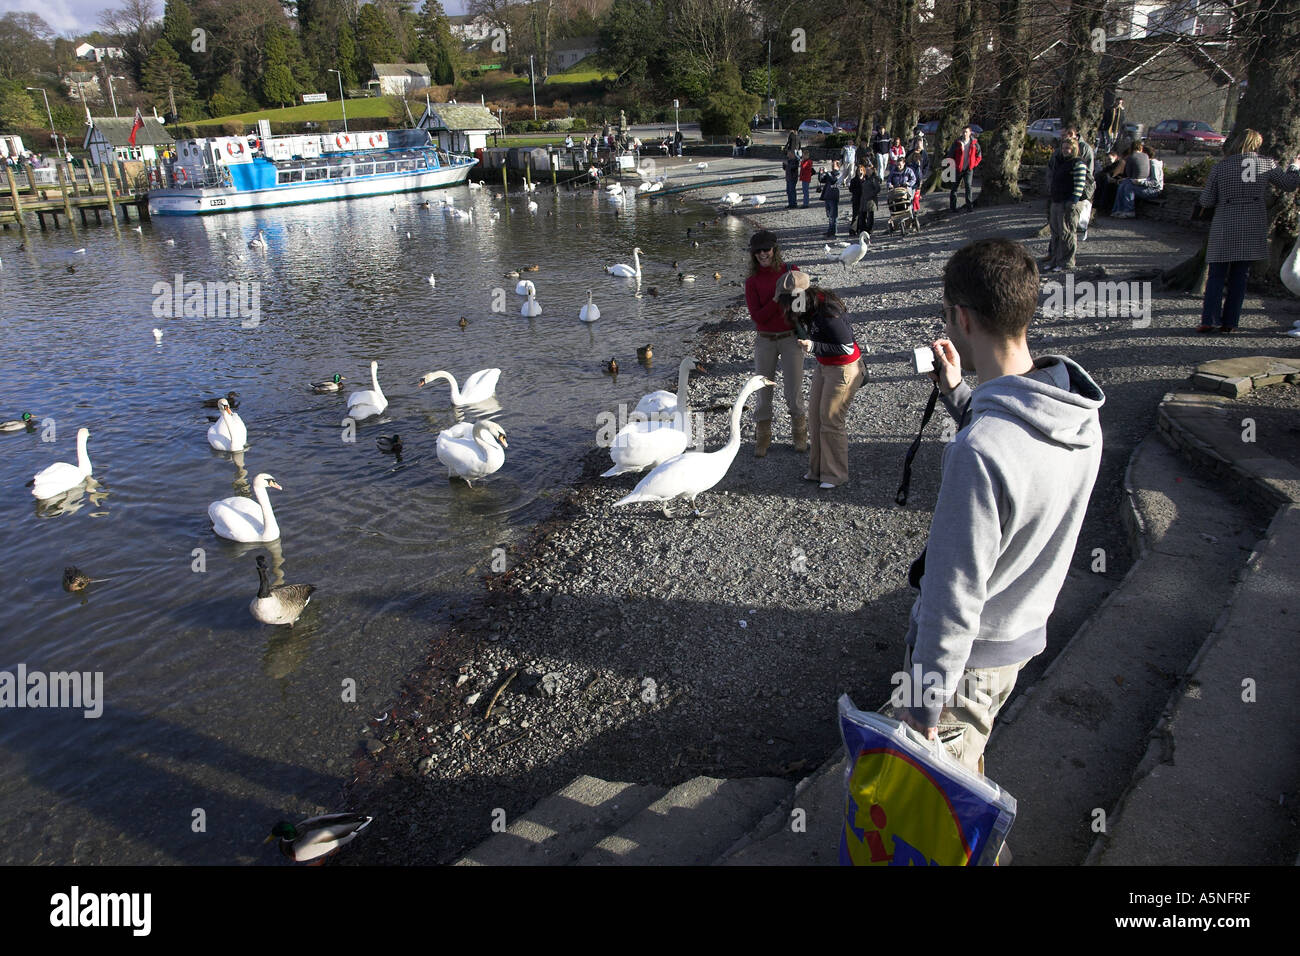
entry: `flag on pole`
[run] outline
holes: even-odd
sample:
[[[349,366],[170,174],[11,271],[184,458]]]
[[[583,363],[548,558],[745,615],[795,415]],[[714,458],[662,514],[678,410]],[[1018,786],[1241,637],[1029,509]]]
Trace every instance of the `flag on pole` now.
[[[141,113],[137,106],[134,116],[133,125],[128,140],[129,144],[134,147],[137,132],[143,127],[144,123]]]

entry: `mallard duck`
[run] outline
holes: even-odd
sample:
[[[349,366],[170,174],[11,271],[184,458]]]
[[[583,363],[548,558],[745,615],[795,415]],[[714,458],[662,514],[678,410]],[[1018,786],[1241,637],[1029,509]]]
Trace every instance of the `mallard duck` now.
[[[518,279],[520,276],[520,272],[517,270],[513,270],[503,273],[504,277]]]
[[[64,590],[68,592],[79,592],[91,583],[99,583],[107,579],[92,579],[83,573],[75,566],[67,566],[64,570],[62,584]]]
[[[693,274],[682,273],[678,272],[678,278],[680,282],[687,283],[696,281],[696,276]]]
[[[619,367],[616,359],[611,358],[604,367],[604,373],[612,375],[618,375]]]
[[[539,264],[535,264],[523,267],[523,271],[532,272],[537,272],[541,269]]]
[[[399,435],[395,434],[391,437],[385,436],[381,436],[376,439],[376,445],[381,452],[394,454],[400,457],[403,448],[403,445]]]
[[[713,277],[717,280],[721,280],[723,275],[719,272],[715,272]]]
[[[461,316],[457,324],[462,330],[467,328],[470,323],[465,316]]]
[[[340,390],[342,383],[346,381],[345,377],[336,372],[331,379],[327,381],[311,383],[312,390],[317,393],[325,393],[336,392]]]
[[[240,404],[239,394],[232,390],[224,396],[232,411],[237,410]],[[212,408],[218,408],[223,397],[219,396],[212,398],[204,399],[202,402],[203,407]]]
[[[270,573],[265,555],[258,555],[256,562],[260,585],[257,596],[249,603],[250,611],[255,618],[265,624],[292,626],[302,613],[315,589],[315,585],[279,585],[273,587],[270,583]]]
[[[369,826],[374,817],[353,813],[334,813],[306,819],[295,825],[284,821],[277,822],[265,843],[278,838],[281,853],[297,862],[307,862],[321,859],[336,852]]]
[[[655,287],[651,286],[646,288],[646,293],[652,296],[657,297],[659,294],[659,290]]]
[[[9,420],[0,422],[0,432],[11,432],[26,429],[34,428],[34,422],[32,413],[28,412],[23,412],[19,420]]]
[[[653,356],[652,346],[648,344],[637,349],[638,360],[642,362],[648,362],[652,360]]]

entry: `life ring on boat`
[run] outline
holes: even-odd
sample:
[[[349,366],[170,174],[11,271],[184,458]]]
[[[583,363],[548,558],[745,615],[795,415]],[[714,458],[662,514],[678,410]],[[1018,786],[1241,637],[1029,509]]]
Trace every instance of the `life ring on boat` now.
[[[376,147],[380,144],[381,140],[380,136],[376,134],[371,134],[368,140],[370,147]]]
[[[352,138],[349,134],[341,133],[336,135],[335,140],[337,147],[342,148],[351,145]]]
[[[175,179],[178,186],[183,186],[187,184],[188,176],[184,167],[178,167],[175,172]]]
[[[244,144],[241,142],[235,141],[233,142],[228,142],[226,147],[229,155],[234,156],[241,155],[244,151]]]

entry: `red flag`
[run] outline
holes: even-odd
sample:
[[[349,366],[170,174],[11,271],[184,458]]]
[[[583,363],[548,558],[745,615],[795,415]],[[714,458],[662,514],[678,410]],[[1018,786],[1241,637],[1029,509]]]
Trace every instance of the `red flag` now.
[[[144,121],[138,107],[135,112],[133,125],[129,136],[128,141],[131,146],[135,146],[135,140],[137,132],[143,127]]]

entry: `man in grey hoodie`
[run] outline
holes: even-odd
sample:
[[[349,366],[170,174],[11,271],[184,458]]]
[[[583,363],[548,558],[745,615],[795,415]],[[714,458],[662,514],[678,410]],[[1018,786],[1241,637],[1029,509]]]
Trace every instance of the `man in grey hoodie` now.
[[[1025,331],[1038,303],[1039,281],[1035,261],[1018,242],[987,238],[965,246],[951,257],[944,268],[943,317],[948,338],[933,343],[936,359],[935,381],[959,429],[943,453],[942,481],[925,552],[913,567],[912,582],[921,591],[911,611],[903,678],[895,693],[895,714],[927,738],[940,738],[968,768],[983,772],[982,756],[994,719],[1014,687],[1020,668],[1045,648],[1047,622],[1067,572],[1100,463],[1102,437],[1098,413],[1105,396],[1084,370],[1065,356],[1031,357]],[[963,367],[979,376],[974,391],[962,381]]]

